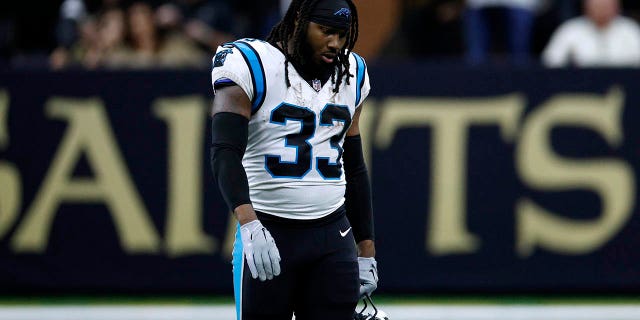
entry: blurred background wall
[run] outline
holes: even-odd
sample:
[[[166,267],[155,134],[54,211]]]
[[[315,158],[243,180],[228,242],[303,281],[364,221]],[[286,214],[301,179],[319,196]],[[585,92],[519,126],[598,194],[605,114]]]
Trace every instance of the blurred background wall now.
[[[636,66],[640,65],[640,33],[637,26],[638,7],[635,1],[495,1],[358,0],[361,30],[357,51],[366,56],[373,89],[361,121],[374,193],[378,255],[382,293],[514,292],[523,293],[637,293],[640,288],[637,187],[640,159],[640,132],[635,123],[640,116],[640,90]],[[264,38],[281,14],[283,1],[178,0],[172,1],[64,0],[39,3],[3,1],[0,22],[0,293],[231,293],[230,255],[236,225],[216,190],[208,165],[208,109],[213,98],[208,67],[218,44],[240,37]]]

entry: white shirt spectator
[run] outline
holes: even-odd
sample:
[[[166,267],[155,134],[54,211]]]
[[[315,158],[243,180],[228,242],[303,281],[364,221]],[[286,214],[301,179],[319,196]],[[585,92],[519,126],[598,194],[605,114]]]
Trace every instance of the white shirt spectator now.
[[[548,67],[565,67],[571,65],[579,67],[640,67],[640,26],[634,21],[626,17],[618,16],[603,28],[598,28],[594,22],[585,17],[580,17],[569,20],[560,26],[553,34],[550,41],[542,53],[543,63]]]

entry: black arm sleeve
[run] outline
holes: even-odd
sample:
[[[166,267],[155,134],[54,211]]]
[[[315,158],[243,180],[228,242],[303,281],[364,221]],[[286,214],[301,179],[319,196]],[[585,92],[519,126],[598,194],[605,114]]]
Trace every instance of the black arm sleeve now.
[[[242,159],[247,145],[248,133],[248,119],[241,115],[228,112],[216,113],[212,118],[211,129],[212,133],[211,146],[211,165],[214,178],[225,201],[232,212],[239,205],[251,203],[249,195],[249,188],[245,170],[242,164]]]
[[[368,174],[362,150],[362,143],[360,135],[346,137],[343,146],[343,157],[346,180],[346,185],[345,200],[347,216],[352,226],[354,235],[356,242],[374,239],[374,223],[373,218],[371,188]]]

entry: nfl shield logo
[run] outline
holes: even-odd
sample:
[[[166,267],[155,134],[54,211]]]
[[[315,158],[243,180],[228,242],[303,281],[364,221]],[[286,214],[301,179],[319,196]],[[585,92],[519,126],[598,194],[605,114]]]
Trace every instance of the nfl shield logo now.
[[[312,80],[312,86],[315,91],[319,92],[321,90],[322,86],[321,81],[317,79],[313,79],[315,80]]]

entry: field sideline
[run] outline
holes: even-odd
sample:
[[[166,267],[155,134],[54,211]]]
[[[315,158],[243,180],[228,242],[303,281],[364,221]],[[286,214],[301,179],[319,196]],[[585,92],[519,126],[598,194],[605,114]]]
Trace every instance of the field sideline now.
[[[506,295],[494,295],[490,294],[484,295],[391,295],[382,294],[374,296],[374,302],[383,304],[422,305],[595,305],[640,305],[640,295],[526,295],[522,294]],[[6,306],[45,305],[59,306],[66,305],[218,305],[233,304],[233,297],[228,295],[116,295],[91,294],[87,295],[0,295],[0,307]]]
[[[419,305],[383,304],[378,306],[389,315],[391,320],[517,320],[638,320],[640,315],[640,305],[581,305],[577,306],[559,305],[497,305],[493,306],[485,305]],[[119,305],[99,306],[37,306],[29,305],[0,307],[0,319],[5,320],[233,320],[235,316],[235,309],[231,304],[208,306],[201,305],[149,306]]]
[[[382,296],[375,299],[378,306],[390,315],[392,320],[569,320],[640,320],[640,299],[628,296],[620,297],[613,296],[589,297],[553,297],[531,296],[498,297],[486,296],[469,297],[441,296],[436,297],[418,296]],[[99,297],[6,297],[0,297],[0,320],[182,320],[235,320],[235,310],[230,297],[131,297],[121,296]]]

